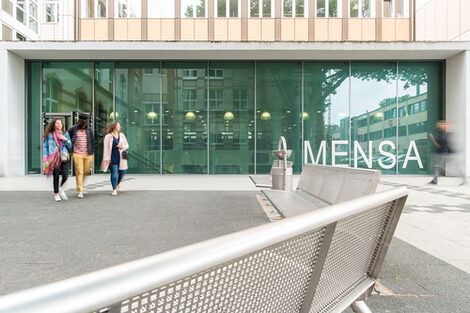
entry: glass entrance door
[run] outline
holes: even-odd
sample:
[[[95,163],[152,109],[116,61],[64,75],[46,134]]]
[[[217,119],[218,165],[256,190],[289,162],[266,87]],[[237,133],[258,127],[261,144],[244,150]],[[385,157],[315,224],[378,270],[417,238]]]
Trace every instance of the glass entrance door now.
[[[71,113],[42,113],[41,121],[42,119],[41,128],[41,134],[43,134],[46,128],[52,120],[59,118],[62,122],[64,126],[64,130],[67,131],[73,124],[73,120],[74,112],[69,112]],[[44,141],[42,141],[41,149],[41,153],[43,156],[43,149]],[[40,167],[41,171],[41,175],[43,172],[42,165],[42,163]],[[69,172],[72,167],[73,166],[69,166]]]

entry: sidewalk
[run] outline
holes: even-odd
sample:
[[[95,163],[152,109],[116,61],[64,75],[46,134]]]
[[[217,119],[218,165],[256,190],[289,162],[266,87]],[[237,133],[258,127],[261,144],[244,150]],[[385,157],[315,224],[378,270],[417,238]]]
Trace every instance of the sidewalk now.
[[[239,230],[270,222],[257,199],[259,192],[247,175],[127,175],[122,185],[125,191],[116,197],[110,197],[109,175],[93,175],[87,179],[84,200],[74,198],[74,177],[70,178],[65,187],[70,198],[69,202],[53,203],[52,181],[38,174],[21,177],[0,178],[0,250],[9,252],[0,255],[0,294],[6,293],[74,276]],[[437,186],[427,184],[432,178],[419,176],[383,176],[377,191],[400,186],[407,186],[411,191],[380,275],[379,293],[366,301],[374,312],[468,312],[470,281],[470,185],[458,186],[461,180],[454,178],[442,178]],[[299,181],[296,175],[294,185]]]

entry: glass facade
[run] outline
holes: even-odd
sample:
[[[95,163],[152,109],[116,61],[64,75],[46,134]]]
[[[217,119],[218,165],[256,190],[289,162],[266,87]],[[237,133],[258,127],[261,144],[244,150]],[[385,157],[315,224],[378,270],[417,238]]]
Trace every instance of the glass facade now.
[[[300,173],[304,162],[379,169],[386,174],[429,174],[431,169],[432,144],[428,138],[430,133],[435,131],[435,122],[442,117],[443,99],[443,64],[439,62],[305,62],[298,61],[280,62],[263,61],[241,62],[77,61],[33,61],[27,63],[27,160],[29,173],[39,173],[41,154],[41,114],[82,112],[93,113],[93,125],[97,144],[95,157],[96,173],[102,156],[102,141],[106,125],[114,120],[119,121],[130,144],[129,172],[151,174],[268,174],[273,162],[271,151],[276,149],[279,136],[283,135],[293,153],[289,160],[294,162],[294,173]]]

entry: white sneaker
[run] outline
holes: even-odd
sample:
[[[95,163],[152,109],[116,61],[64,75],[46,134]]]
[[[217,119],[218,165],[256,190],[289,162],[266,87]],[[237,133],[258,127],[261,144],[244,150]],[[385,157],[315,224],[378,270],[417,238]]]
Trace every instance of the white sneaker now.
[[[68,200],[68,198],[65,192],[61,187],[59,190],[60,199],[61,198],[63,200]]]
[[[77,198],[83,198],[84,197],[82,192],[81,192],[77,194]]]
[[[118,195],[117,194],[117,190],[113,190],[111,195],[114,196]]]
[[[61,201],[61,199],[59,195],[55,195],[54,198],[55,201],[57,202]]]

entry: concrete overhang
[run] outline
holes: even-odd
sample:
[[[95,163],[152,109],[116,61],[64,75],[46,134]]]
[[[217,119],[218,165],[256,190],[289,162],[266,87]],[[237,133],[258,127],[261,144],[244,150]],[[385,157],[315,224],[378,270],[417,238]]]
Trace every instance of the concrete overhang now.
[[[174,60],[444,60],[470,49],[470,42],[180,42],[69,42],[32,41],[28,42],[0,42],[0,49],[5,49],[25,59],[34,60]]]

